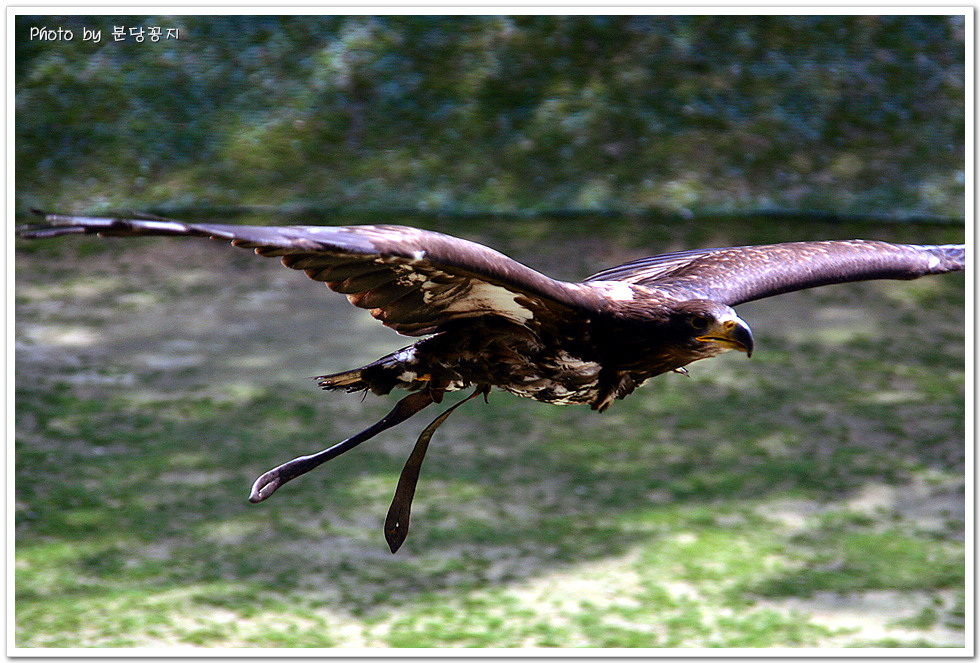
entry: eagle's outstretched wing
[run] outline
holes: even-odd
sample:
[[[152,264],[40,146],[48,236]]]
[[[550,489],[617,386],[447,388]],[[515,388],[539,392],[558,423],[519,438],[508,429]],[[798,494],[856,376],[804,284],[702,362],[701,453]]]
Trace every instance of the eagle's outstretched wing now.
[[[157,235],[198,236],[229,240],[236,246],[253,249],[261,256],[279,256],[287,267],[304,270],[309,277],[324,283],[395,330],[411,336],[433,333],[452,320],[493,315],[523,324],[545,309],[562,308],[588,312],[603,308],[615,282],[645,287],[654,301],[705,299],[730,306],[787,292],[830,284],[875,279],[905,279],[965,269],[964,245],[917,246],[862,240],[796,242],[770,245],[691,250],[640,259],[596,273],[580,285],[554,280],[483,245],[435,232],[399,226],[302,226],[268,227],[185,223],[159,218],[103,218],[45,215],[46,225],[21,230],[24,237],[37,238],[76,233],[95,233],[108,236]]]
[[[104,218],[44,215],[45,224],[21,229],[21,237],[40,238],[69,234],[96,234],[107,236],[165,235],[207,237],[228,240],[235,246],[252,249],[261,256],[280,257],[285,266],[304,271],[312,279],[321,281],[398,332],[414,337],[435,332],[450,321],[493,314],[524,325],[544,308],[589,306],[590,292],[550,278],[480,244],[434,232],[399,226],[296,226],[266,227],[186,223],[160,218]]]
[[[792,291],[832,284],[875,279],[913,279],[921,276],[965,269],[965,245],[946,245],[928,246],[893,244],[879,241],[847,240],[843,241],[810,241],[757,246],[734,247],[685,251],[636,260],[595,274],[584,282],[617,281],[644,286],[679,299],[706,299],[731,306]]]

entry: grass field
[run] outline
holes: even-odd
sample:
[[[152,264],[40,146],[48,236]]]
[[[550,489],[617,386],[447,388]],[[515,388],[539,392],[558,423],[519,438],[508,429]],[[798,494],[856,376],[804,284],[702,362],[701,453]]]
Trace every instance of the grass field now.
[[[265,504],[245,500],[253,478],[293,456],[321,449],[378,420],[396,399],[320,393],[308,376],[350,368],[408,343],[335,294],[268,260],[202,241],[69,239],[18,244],[16,269],[16,647],[963,647],[967,607],[964,592],[964,276],[950,275],[913,281],[854,284],[792,294],[738,307],[757,335],[755,356],[732,353],[690,366],[690,376],[663,375],[604,413],[538,404],[498,392],[462,407],[433,439],[422,475],[407,544],[393,557],[380,530],[400,469],[418,432],[435,414],[422,415],[283,488]],[[936,243],[962,241],[962,228],[810,225],[672,228],[626,222],[478,222],[444,230],[484,241],[553,276],[578,278],[626,259],[686,247],[841,237]]]

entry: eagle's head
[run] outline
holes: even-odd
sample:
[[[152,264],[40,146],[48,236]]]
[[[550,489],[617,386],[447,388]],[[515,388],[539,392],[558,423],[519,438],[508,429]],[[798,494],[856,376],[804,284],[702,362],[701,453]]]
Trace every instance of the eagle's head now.
[[[754,345],[753,335],[747,323],[740,318],[730,306],[707,300],[696,299],[681,302],[672,310],[671,320],[674,331],[682,337],[681,346],[695,356],[691,360],[710,357],[731,349],[742,351],[751,356]]]

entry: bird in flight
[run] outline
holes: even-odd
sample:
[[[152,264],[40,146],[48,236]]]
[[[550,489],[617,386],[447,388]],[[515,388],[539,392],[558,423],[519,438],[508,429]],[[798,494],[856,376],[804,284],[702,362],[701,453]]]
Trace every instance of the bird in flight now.
[[[911,279],[965,269],[965,245],[907,245],[865,240],[815,241],[681,251],[636,260],[600,272],[578,283],[554,280],[483,245],[435,232],[393,225],[268,227],[186,223],[153,216],[102,218],[39,213],[44,222],[20,228],[20,237],[38,239],[70,234],[191,236],[224,240],[262,256],[280,258],[283,264],[323,283],[395,331],[421,340],[359,368],[315,378],[322,389],[386,394],[397,388],[410,392],[379,422],[325,450],[288,461],[257,478],[248,499],[260,503],[286,483],[445,398],[447,392],[472,388],[472,395],[448,408],[422,432],[402,472],[384,525],[385,538],[394,554],[408,533],[411,503],[430,438],[455,408],[495,387],[519,396],[560,405],[585,404],[601,412],[653,377],[670,371],[686,373],[685,365],[734,349],[752,355],[754,344],[751,328],[733,309],[735,305],[788,292],[830,284],[877,279]]]

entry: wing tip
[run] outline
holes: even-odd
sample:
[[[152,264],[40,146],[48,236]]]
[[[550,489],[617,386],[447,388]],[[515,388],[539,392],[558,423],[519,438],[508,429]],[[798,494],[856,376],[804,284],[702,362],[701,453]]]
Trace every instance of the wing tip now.
[[[939,273],[954,271],[960,271],[966,269],[966,248],[965,244],[946,244],[923,247],[939,261],[935,266],[935,271]]]
[[[41,239],[70,234],[81,234],[86,232],[84,224],[80,223],[78,217],[53,214],[33,207],[29,209],[30,214],[41,219],[40,223],[34,223],[16,227],[17,236],[26,239]]]

